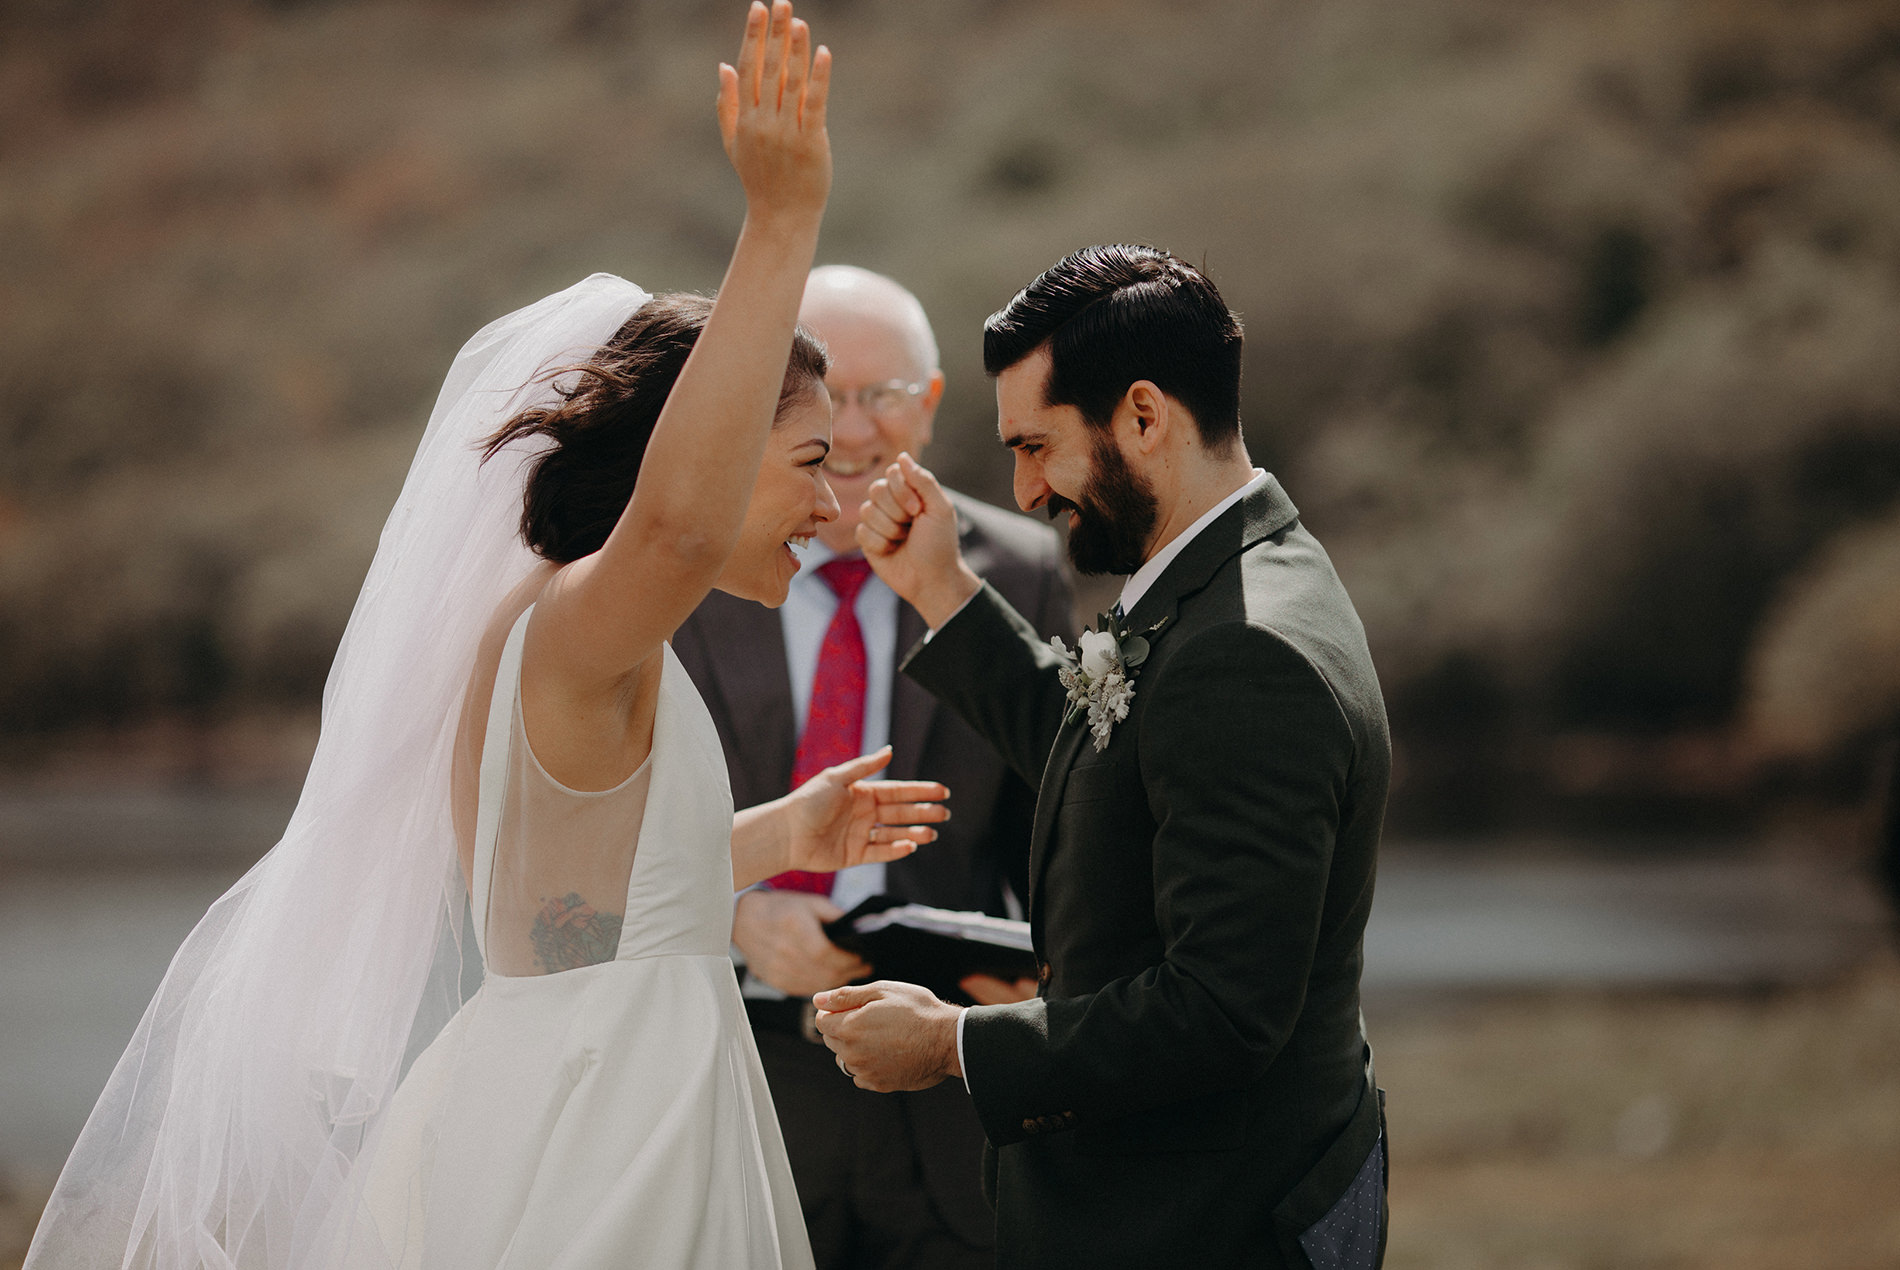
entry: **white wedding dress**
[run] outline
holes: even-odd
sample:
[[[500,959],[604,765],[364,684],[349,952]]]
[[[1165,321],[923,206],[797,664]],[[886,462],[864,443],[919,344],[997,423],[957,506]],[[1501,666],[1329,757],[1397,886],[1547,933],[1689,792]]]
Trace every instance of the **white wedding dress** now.
[[[731,799],[714,727],[677,659],[664,650],[651,760],[615,790],[584,794],[562,787],[534,762],[516,714],[522,626],[501,656],[477,796],[457,800],[463,706],[495,609],[542,565],[518,535],[526,478],[545,441],[517,442],[488,457],[484,442],[517,413],[561,402],[564,367],[593,356],[650,297],[630,281],[600,273],[487,324],[466,342],[449,369],[325,683],[320,737],[298,805],[277,844],[212,906],[179,948],[60,1174],[24,1262],[32,1270],[332,1270],[654,1267],[809,1267],[812,1262],[778,1128],[729,963]],[[486,980],[463,1002],[464,915],[471,916]],[[457,852],[479,838],[473,906]]]
[[[731,796],[715,727],[682,665],[666,646],[650,759],[616,789],[585,794],[560,785],[534,760],[521,719],[519,680],[527,613],[514,626],[501,656],[483,751],[471,906],[484,962],[484,982],[405,1074],[376,1138],[356,1164],[353,1218],[339,1235],[338,1265],[463,1270],[581,1270],[596,1267],[810,1267],[812,1259],[782,1140],[729,960]],[[602,896],[624,894],[624,915],[616,931]]]

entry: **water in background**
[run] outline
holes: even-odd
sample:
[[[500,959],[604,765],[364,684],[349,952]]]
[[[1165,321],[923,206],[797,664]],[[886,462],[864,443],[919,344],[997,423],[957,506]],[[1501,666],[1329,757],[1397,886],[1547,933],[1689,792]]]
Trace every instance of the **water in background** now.
[[[1813,982],[1853,963],[1880,939],[1885,915],[1870,885],[1848,869],[1811,860],[1775,860],[1704,845],[1664,844],[1642,855],[1589,850],[1589,844],[1503,841],[1484,843],[1390,843],[1384,853],[1366,952],[1367,1012],[1376,1033],[1379,1018],[1476,991],[1612,986],[1730,990]],[[295,802],[291,792],[172,791],[0,794],[0,1168],[47,1172],[61,1163],[179,943],[205,910],[277,837]]]

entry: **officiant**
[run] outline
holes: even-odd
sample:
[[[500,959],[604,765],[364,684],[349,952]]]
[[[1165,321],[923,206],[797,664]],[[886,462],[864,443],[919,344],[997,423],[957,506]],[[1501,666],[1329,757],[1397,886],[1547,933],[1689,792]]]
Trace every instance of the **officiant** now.
[[[959,1082],[890,1098],[859,1090],[837,1067],[812,1025],[811,994],[871,975],[874,968],[829,942],[821,926],[873,895],[1001,916],[1020,916],[1035,795],[976,733],[895,668],[926,628],[922,618],[871,573],[854,542],[859,509],[869,487],[901,450],[916,454],[928,443],[944,384],[934,334],[918,299],[894,280],[853,266],[831,265],[812,270],[799,317],[829,348],[834,441],[824,469],[842,510],[801,553],[802,568],[777,612],[715,590],[676,635],[675,649],[705,698],[721,737],[738,806],[776,798],[822,768],[890,743],[894,750],[889,776],[930,778],[950,786],[954,814],[937,839],[905,860],[827,875],[787,874],[738,897],[732,939],[758,1047],[778,1112],[819,1267],[993,1266],[993,1216],[979,1189],[983,1131]],[[1072,594],[1053,530],[1018,514],[954,493],[962,550],[972,565],[1047,635],[1072,633]],[[971,1001],[997,1003],[1032,997],[1035,983],[981,978],[963,984]]]

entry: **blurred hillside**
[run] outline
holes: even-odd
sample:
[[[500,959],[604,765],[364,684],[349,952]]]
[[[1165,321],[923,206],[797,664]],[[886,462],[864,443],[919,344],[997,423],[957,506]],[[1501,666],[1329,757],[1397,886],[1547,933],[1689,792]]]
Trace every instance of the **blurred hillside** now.
[[[1336,559],[1367,621],[1402,745],[1401,823],[1464,828],[1525,816],[1675,809],[1747,816],[1790,787],[1855,798],[1874,738],[1900,716],[1900,10],[1888,0],[1340,0],[1319,4],[812,0],[808,15],[837,53],[835,190],[820,256],[892,272],[919,293],[937,322],[951,385],[931,460],[957,485],[1000,502],[1010,497],[977,339],[980,320],[1053,259],[1090,240],[1147,240],[1205,263],[1248,325],[1246,424],[1255,458],[1278,472]],[[660,289],[716,286],[742,208],[712,124],[713,63],[729,54],[741,6],[633,3],[14,0],[0,9],[0,728],[19,755],[73,729],[309,711],[441,373],[459,342],[489,318],[600,268]]]

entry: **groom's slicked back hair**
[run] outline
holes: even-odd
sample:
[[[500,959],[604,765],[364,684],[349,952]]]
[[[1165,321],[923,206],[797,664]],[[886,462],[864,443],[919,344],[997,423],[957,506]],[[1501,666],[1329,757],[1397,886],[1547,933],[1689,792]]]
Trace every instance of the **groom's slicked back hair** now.
[[[539,556],[562,565],[599,551],[630,501],[650,436],[666,401],[713,308],[713,300],[690,292],[657,295],[639,308],[589,361],[547,372],[536,381],[554,382],[557,402],[517,413],[484,444],[484,462],[513,442],[540,436],[553,442],[533,460],[526,482],[520,526],[523,540]],[[779,396],[775,426],[800,399],[821,392],[829,357],[812,332],[797,326]]]
[[[1188,407],[1204,444],[1213,451],[1227,450],[1238,438],[1243,327],[1206,274],[1168,252],[1147,245],[1093,245],[1065,257],[1033,281],[985,322],[985,369],[994,377],[1047,344],[1052,366],[1044,397],[1051,406],[1074,405],[1091,426],[1106,427],[1130,385],[1145,379]]]

